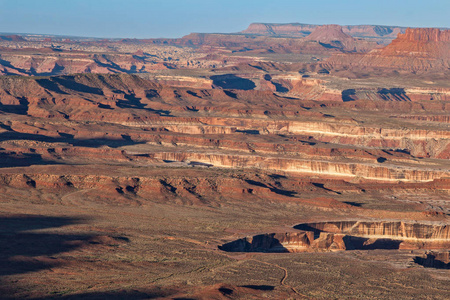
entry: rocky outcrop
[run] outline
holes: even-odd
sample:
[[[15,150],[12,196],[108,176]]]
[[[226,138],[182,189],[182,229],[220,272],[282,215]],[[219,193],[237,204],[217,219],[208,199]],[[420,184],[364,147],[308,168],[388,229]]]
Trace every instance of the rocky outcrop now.
[[[436,240],[450,240],[450,225],[418,223],[412,223],[400,221],[381,221],[377,222],[365,221],[343,221],[341,222],[324,222],[300,224],[294,227],[298,229],[303,229],[307,228],[312,230],[317,233],[323,232],[336,233],[342,233],[359,237],[382,237],[394,239],[417,240],[429,239]]]
[[[308,173],[329,176],[358,177],[372,180],[413,182],[418,181],[430,181],[441,178],[446,177],[448,172],[428,170],[422,170],[394,167],[383,167],[369,164],[359,163],[351,163],[331,162],[315,160],[304,160],[289,158],[277,158],[252,155],[212,154],[207,153],[173,152],[158,152],[150,157],[163,160],[184,162],[187,161],[196,161],[218,167],[233,168],[256,168],[264,170],[303,173]]]
[[[449,38],[450,34],[450,30],[442,30],[435,28],[422,28],[414,29],[408,28],[404,34],[399,34],[397,38],[384,48],[372,50],[371,52],[363,55],[335,55],[327,61],[328,68],[338,69],[343,67],[353,69],[386,69],[413,72],[438,71],[446,71],[450,66],[450,43]]]
[[[248,237],[229,243],[219,246],[219,249],[228,252],[300,252],[306,250],[314,239],[313,233],[308,232],[290,232],[286,233],[274,233],[258,235],[252,237]]]
[[[377,222],[363,221],[344,221],[338,222],[305,223],[293,226],[300,231],[295,232],[263,234],[251,237],[247,237],[219,246],[221,250],[229,252],[297,252],[330,251],[365,249],[427,249],[446,248],[450,246],[450,225],[446,224],[420,223],[411,223],[400,221],[381,221]],[[423,264],[431,265],[435,264],[435,260],[448,260],[448,252],[438,256],[430,257],[423,260]]]

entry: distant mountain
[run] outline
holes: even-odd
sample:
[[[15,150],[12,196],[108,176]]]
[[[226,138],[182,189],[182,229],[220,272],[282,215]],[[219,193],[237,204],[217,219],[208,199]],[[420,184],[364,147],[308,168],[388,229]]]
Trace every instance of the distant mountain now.
[[[320,25],[316,25],[296,23],[283,24],[265,23],[252,23],[247,29],[242,31],[241,33],[250,34],[254,34],[272,36],[301,37],[305,37],[313,32]],[[371,39],[386,44],[395,39],[398,33],[404,33],[407,27],[391,26],[369,25],[343,25],[342,28],[343,33],[347,34],[353,37]]]
[[[16,42],[19,42],[26,41],[22,36],[16,35],[0,35],[0,40]]]

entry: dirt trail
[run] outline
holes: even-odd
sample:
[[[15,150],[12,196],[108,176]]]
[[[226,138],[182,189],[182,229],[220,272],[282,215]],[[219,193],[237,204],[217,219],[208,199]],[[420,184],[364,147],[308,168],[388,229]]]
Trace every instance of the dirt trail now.
[[[250,259],[248,260],[253,261],[268,265],[274,267],[281,269],[284,273],[284,274],[280,281],[280,284],[285,287],[292,290],[293,292],[302,297],[302,299],[313,299],[301,293],[300,293],[293,287],[289,285],[285,282],[288,277],[288,271],[287,269],[276,264],[258,260],[256,259]]]

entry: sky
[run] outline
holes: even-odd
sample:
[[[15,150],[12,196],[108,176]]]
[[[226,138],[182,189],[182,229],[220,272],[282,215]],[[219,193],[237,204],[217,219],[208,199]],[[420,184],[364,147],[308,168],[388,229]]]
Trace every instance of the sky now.
[[[176,38],[195,32],[215,33],[222,32],[237,32],[245,29],[252,22],[281,23],[294,23],[356,25],[361,24],[421,27],[450,27],[450,0],[268,0],[0,0],[0,32],[48,34],[93,37],[116,38]]]

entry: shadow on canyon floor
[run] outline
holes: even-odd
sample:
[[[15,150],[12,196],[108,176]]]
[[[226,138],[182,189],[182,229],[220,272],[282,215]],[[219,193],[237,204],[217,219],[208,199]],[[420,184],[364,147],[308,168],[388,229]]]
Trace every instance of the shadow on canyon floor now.
[[[34,153],[21,153],[19,154],[11,152],[4,153],[0,152],[0,168],[23,167],[34,165],[48,165],[53,164],[51,165],[60,164],[56,161],[46,160],[42,158],[42,155]],[[0,147],[0,151],[2,150]]]
[[[449,269],[450,271],[450,262],[447,262],[439,259],[436,254],[427,254],[427,258],[418,256],[414,258],[414,262],[417,264],[421,265],[426,268],[445,269]]]
[[[7,132],[0,133],[0,142],[11,140],[23,140],[43,142],[54,143],[68,143],[74,146],[89,147],[97,147],[106,146],[114,148],[131,145],[142,144],[146,142],[141,142],[133,141],[130,136],[126,135],[122,135],[122,139],[108,139],[104,138],[94,139],[78,139],[73,136],[75,135],[64,133],[59,133],[60,137],[53,137],[44,135],[36,134],[32,134],[11,131]]]
[[[290,197],[294,197],[297,193],[298,192],[286,190],[277,188],[272,186],[269,186],[263,183],[254,180],[246,179],[248,180],[244,180],[249,184],[260,187],[267,188],[272,192],[276,193],[277,194]]]
[[[65,234],[43,231],[41,230],[57,230],[65,226],[83,223],[87,221],[79,218],[39,216],[35,215],[21,215],[17,216],[0,217],[0,290],[2,299],[17,299],[12,296],[8,297],[8,295],[14,295],[16,288],[10,281],[6,281],[5,278],[12,275],[24,274],[52,268],[65,264],[55,256],[62,253],[66,253],[85,246],[96,247],[99,243],[95,238],[99,236],[91,233],[87,234]],[[121,292],[101,293],[94,293],[54,298],[63,299],[141,299],[152,297],[161,296],[161,293],[143,293],[135,291],[126,292],[120,291]],[[127,238],[119,236],[111,238],[121,242],[128,242]],[[47,297],[35,299],[50,299]]]
[[[79,247],[84,243],[89,243],[89,239],[95,236],[89,234],[79,235],[71,235],[51,233],[33,232],[35,230],[54,229],[81,222],[81,219],[60,217],[34,216],[25,215],[16,217],[4,217],[0,218],[0,276],[32,272],[51,267],[55,265],[47,260],[44,262],[32,258],[43,256],[51,256],[56,254],[73,250]]]
[[[213,80],[213,85],[220,87],[224,89],[247,90],[253,90],[256,86],[254,82],[248,79],[239,77],[233,74],[225,74],[223,75],[215,75],[210,77],[211,80]]]
[[[236,240],[222,245],[217,247],[218,249],[226,252],[269,252],[286,253],[290,251],[282,245],[279,239],[275,238],[275,234],[262,234],[254,236],[250,239],[245,238]]]

